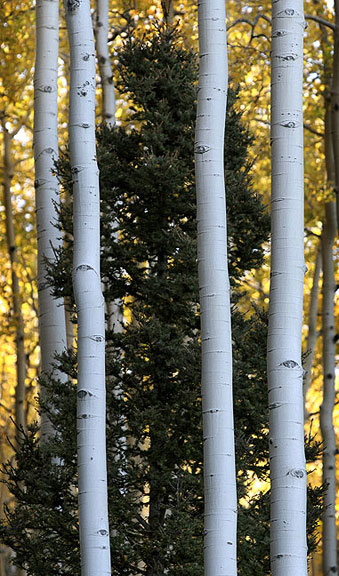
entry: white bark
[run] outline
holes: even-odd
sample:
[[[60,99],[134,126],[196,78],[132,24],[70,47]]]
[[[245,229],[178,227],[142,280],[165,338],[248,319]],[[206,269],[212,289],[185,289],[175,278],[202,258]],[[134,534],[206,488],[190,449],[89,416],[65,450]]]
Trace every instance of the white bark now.
[[[96,10],[95,29],[96,47],[102,91],[102,107],[101,111],[102,117],[102,121],[111,128],[114,128],[116,120],[115,115],[116,109],[114,79],[111,65],[108,44],[109,16],[109,4],[108,0],[96,0]],[[106,300],[107,325],[108,329],[116,333],[121,333],[123,328],[123,303],[118,300],[111,302]],[[116,241],[120,238],[117,230],[114,234]]]
[[[115,114],[116,108],[114,83],[109,51],[108,47],[109,13],[109,0],[96,0],[96,14],[95,27],[96,45],[102,90],[102,118],[104,123],[113,128],[115,124]]]
[[[338,574],[335,506],[336,502],[336,439],[333,424],[333,416],[335,397],[335,338],[334,297],[336,286],[334,273],[333,250],[337,225],[336,207],[335,202],[326,202],[325,207],[325,215],[321,241],[323,264],[322,309],[323,353],[323,400],[320,410],[320,427],[324,445],[323,456],[323,482],[328,485],[324,500],[325,509],[323,514],[322,533],[323,542],[322,557],[323,572],[324,576]],[[337,30],[334,37],[333,73],[331,88],[331,108],[327,99],[325,97],[325,156],[328,185],[334,185],[338,189],[339,163],[339,70],[339,37]],[[338,25],[338,2],[336,2],[336,21]]]
[[[58,57],[59,35],[59,0],[36,0],[36,52],[34,82],[34,149],[35,171],[36,209],[38,245],[38,292],[41,359],[41,377],[47,382],[48,375],[54,372],[54,376],[62,380],[66,379],[65,374],[53,370],[56,354],[60,354],[66,349],[66,333],[63,300],[54,298],[46,279],[46,260],[53,263],[55,259],[54,249],[59,247],[61,242],[60,234],[55,227],[58,218],[57,207],[60,202],[59,184],[56,177],[52,172],[55,168],[54,163],[58,156],[58,134],[57,130],[58,112]],[[41,422],[42,440],[53,432],[49,419],[43,412]],[[40,392],[44,395],[44,389]]]
[[[74,216],[73,221],[74,249],[73,272],[73,283],[78,319],[78,407],[77,411],[79,506],[81,564],[81,576],[106,576],[110,574],[110,553],[107,499],[106,443],[105,432],[106,413],[105,400],[105,334],[104,301],[101,290],[100,273],[100,210],[99,187],[95,140],[95,86],[96,74],[94,42],[89,0],[66,0],[65,4],[71,56],[69,131],[71,165],[73,177]]]
[[[321,250],[319,246],[317,251],[310,298],[310,302],[308,320],[308,333],[306,347],[307,356],[304,362],[303,394],[304,398],[304,411],[305,421],[308,417],[308,413],[306,406],[307,394],[311,384],[312,378],[312,369],[317,339],[317,321],[318,311],[319,289],[319,282],[321,270]]]
[[[198,257],[201,313],[203,425],[204,447],[205,525],[205,576],[234,576],[236,572],[236,533],[237,511],[232,388],[232,363],[229,279],[227,265],[227,242],[224,176],[224,134],[227,92],[227,58],[225,8],[225,0],[200,0],[198,5],[200,66],[195,151],[197,196],[198,242]]]
[[[333,424],[333,414],[335,399],[335,330],[334,307],[334,297],[336,286],[334,275],[333,247],[336,231],[336,209],[335,202],[330,202],[325,204],[325,221],[322,234],[323,284],[322,295],[323,364],[323,400],[320,410],[320,425],[324,447],[323,456],[323,482],[328,485],[324,499],[324,505],[322,533],[323,557],[323,576],[330,576],[338,574],[337,561],[337,543],[335,507],[336,499],[336,437]]]
[[[307,576],[306,513],[306,468],[304,450],[303,370],[301,363],[301,347],[304,268],[303,175],[303,128],[302,105],[303,51],[304,17],[302,0],[277,0],[272,2],[272,49],[271,53],[272,71],[271,119],[272,165],[272,219],[271,276],[268,335],[268,374],[270,425],[271,531],[271,562],[272,576]]]

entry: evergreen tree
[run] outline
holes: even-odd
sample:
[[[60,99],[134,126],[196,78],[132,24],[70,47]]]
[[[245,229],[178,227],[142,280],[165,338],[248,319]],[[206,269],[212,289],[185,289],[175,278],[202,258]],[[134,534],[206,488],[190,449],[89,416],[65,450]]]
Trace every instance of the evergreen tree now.
[[[129,125],[141,126],[131,130],[124,127],[113,132],[102,128],[99,137],[99,149],[103,153],[101,170],[103,202],[103,269],[110,299],[126,298],[132,319],[121,335],[115,337],[117,350],[122,350],[121,360],[113,365],[116,388],[114,413],[126,422],[123,434],[126,439],[124,454],[126,469],[123,474],[111,477],[117,486],[111,509],[118,541],[123,530],[119,514],[114,515],[114,502],[120,499],[131,501],[124,508],[130,511],[130,519],[125,512],[125,536],[121,544],[121,557],[125,552],[125,540],[130,543],[128,572],[137,574],[140,561],[148,576],[163,574],[202,574],[202,438],[201,423],[198,297],[196,254],[195,190],[192,155],[194,133],[196,65],[195,56],[179,47],[175,33],[161,29],[151,40],[129,43],[120,57],[120,90],[134,103]],[[260,200],[251,190],[249,175],[250,166],[246,158],[250,138],[233,107],[234,95],[229,108],[226,143],[226,184],[229,197],[230,268],[235,288],[245,271],[262,264],[262,244],[267,237],[268,221]],[[246,356],[242,347],[235,355],[235,379],[245,387],[236,392],[240,428],[252,445],[253,430],[244,424],[244,388],[248,387],[251,373],[242,367]],[[263,344],[262,340],[262,363],[255,384],[257,394],[261,383],[262,421],[258,419],[257,409],[254,430],[257,437],[256,460],[266,454],[266,439],[263,431],[266,424]],[[253,330],[238,313],[232,317],[236,328],[253,341]],[[114,242],[110,230],[113,214],[121,232],[119,243]],[[242,467],[242,475],[251,463],[248,456]]]
[[[127,321],[122,334],[107,333],[107,431],[112,575],[183,576],[203,576],[202,446],[199,340],[199,319],[196,253],[195,193],[193,151],[197,65],[195,55],[183,48],[176,32],[161,27],[146,39],[128,41],[119,56],[120,90],[131,101],[129,121],[115,131],[103,126],[98,133],[98,156],[102,202],[102,268],[109,301],[124,299]],[[268,220],[260,199],[251,189],[247,151],[251,140],[234,105],[237,96],[231,92],[227,114],[225,172],[228,202],[229,264],[233,289],[234,388],[239,512],[239,575],[268,575],[268,518],[267,497],[260,493],[251,496],[252,477],[267,480],[268,459],[265,339],[266,335],[266,315],[246,317],[240,312],[245,300],[240,289],[241,279],[245,272],[261,265],[263,257],[262,246],[268,235]],[[36,426],[26,436],[14,466],[7,466],[9,484],[20,503],[13,511],[8,511],[8,525],[2,527],[2,537],[16,550],[19,563],[25,562],[31,575],[78,576],[80,571],[76,499],[76,461],[75,388],[70,378],[67,383],[51,382],[44,404],[58,435],[42,448],[36,442]],[[71,295],[69,252],[60,252],[58,264],[51,272],[57,296]],[[59,174],[64,186],[70,187],[70,170],[67,156],[59,164]],[[64,355],[60,360],[71,377],[76,378],[76,359]],[[63,467],[54,467],[44,455],[47,450],[62,460]],[[61,213],[62,224],[71,234],[71,223],[67,213]],[[117,243],[113,223],[121,233]]]

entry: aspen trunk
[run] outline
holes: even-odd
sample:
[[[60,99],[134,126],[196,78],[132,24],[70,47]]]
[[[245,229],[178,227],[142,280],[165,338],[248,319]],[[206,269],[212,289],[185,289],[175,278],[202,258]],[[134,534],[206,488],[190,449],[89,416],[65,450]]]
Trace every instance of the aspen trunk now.
[[[46,385],[51,374],[62,380],[66,377],[59,371],[54,371],[55,354],[61,354],[66,347],[66,333],[63,300],[54,298],[50,287],[46,279],[47,273],[46,261],[53,263],[55,259],[55,249],[59,247],[61,242],[58,231],[55,226],[58,217],[57,208],[60,202],[59,186],[56,176],[52,173],[55,161],[58,157],[58,134],[57,130],[58,112],[58,56],[59,34],[59,0],[36,0],[36,51],[34,85],[34,145],[37,234],[38,238],[38,289],[41,362],[41,382]],[[53,433],[52,425],[46,415],[42,411],[41,424],[41,432],[42,440]],[[43,398],[44,392],[43,386],[41,392]]]
[[[18,278],[17,273],[18,259],[15,233],[13,217],[13,212],[11,192],[11,183],[14,173],[14,169],[11,157],[11,143],[12,137],[3,124],[4,144],[4,174],[3,178],[4,186],[4,199],[6,223],[6,238],[11,268],[12,295],[13,309],[15,321],[16,363],[15,411],[15,417],[16,431],[15,435],[16,441],[16,446],[18,449],[21,441],[21,430],[26,430],[26,416],[25,403],[26,389],[25,385],[26,373],[26,364],[25,345],[24,322],[22,312],[22,303]],[[17,576],[25,576],[26,571],[17,567],[16,572]]]
[[[270,421],[269,429],[271,496],[271,562],[272,576],[307,576],[306,512],[306,467],[304,449],[304,414],[301,355],[304,266],[303,174],[303,128],[302,105],[303,53],[304,16],[302,0],[296,0],[292,5],[288,0],[272,1],[272,39],[271,62],[272,71],[271,132],[272,154],[272,188],[271,209],[272,223],[271,252],[271,275],[268,334],[268,378]]]
[[[95,27],[96,45],[99,69],[102,91],[102,119],[105,124],[110,127],[114,127],[115,123],[115,113],[116,109],[115,98],[115,91],[114,87],[113,76],[108,47],[109,13],[109,0],[96,0],[96,14]]]
[[[72,307],[72,299],[68,296],[64,299],[65,311],[65,317],[66,335],[67,349],[73,349],[74,341],[74,327],[72,319],[73,312]],[[69,191],[66,191],[65,196],[65,207],[70,209],[71,204],[71,200]],[[64,249],[68,247],[71,239],[69,234],[65,233],[63,241]]]
[[[100,209],[99,184],[95,140],[95,105],[96,73],[94,42],[89,0],[67,0],[65,5],[71,57],[69,132],[71,167],[73,178],[73,203],[74,207],[73,226],[74,243],[73,284],[78,320],[78,400],[77,417],[78,451],[79,518],[80,530],[81,576],[110,576],[110,552],[107,499],[105,375],[105,334],[104,301],[101,290],[100,271]]]
[[[335,372],[335,332],[334,309],[334,295],[336,287],[334,275],[333,252],[333,247],[336,231],[336,209],[334,201],[325,204],[325,219],[322,236],[323,282],[322,324],[323,334],[323,400],[320,410],[320,426],[324,445],[323,456],[323,481],[327,488],[324,499],[324,510],[322,519],[323,569],[324,576],[337,575],[337,544],[335,508],[336,496],[336,438],[333,423],[333,414],[335,399],[335,388],[334,384]]]
[[[338,228],[339,222],[339,0],[334,0],[335,18],[334,43],[333,62],[333,73],[331,91],[331,130],[334,156],[335,160],[334,169],[334,188],[336,195],[336,217],[337,221],[336,225]]]
[[[199,46],[200,58],[195,153],[197,197],[198,241],[198,258],[201,314],[203,425],[204,447],[204,476],[205,520],[204,555],[206,576],[234,576],[237,570],[236,533],[237,511],[232,388],[232,359],[229,279],[227,265],[227,242],[224,176],[224,136],[227,90],[227,59],[225,5],[224,0],[200,0],[198,5],[199,27]]]
[[[161,2],[163,13],[163,17],[165,22],[171,25],[173,24],[174,12],[174,4],[173,0],[162,0]]]
[[[311,384],[312,378],[312,369],[317,338],[317,321],[318,311],[319,289],[319,283],[322,263],[321,254],[321,247],[319,247],[316,254],[316,258],[311,292],[309,312],[308,323],[308,332],[306,348],[307,356],[304,362],[303,394],[304,398],[304,409],[305,421],[308,417],[308,413],[306,407],[307,394]]]
[[[13,217],[13,212],[11,192],[11,183],[14,171],[11,155],[11,136],[3,123],[3,134],[4,150],[3,155],[4,169],[3,180],[6,232],[6,238],[7,246],[10,262],[12,290],[12,301],[15,324],[16,364],[15,410],[16,438],[16,444],[19,445],[20,441],[20,429],[25,430],[26,426],[25,407],[25,389],[26,367],[25,345],[24,338],[24,324],[22,312],[22,307],[19,283],[17,272],[18,262],[17,249]]]
[[[325,215],[321,241],[323,266],[322,307],[323,362],[323,400],[320,410],[320,427],[324,445],[323,456],[323,482],[328,485],[324,500],[324,507],[322,529],[322,563],[324,576],[338,574],[337,559],[337,544],[335,506],[336,502],[336,440],[333,422],[333,415],[335,399],[335,336],[334,297],[336,286],[334,272],[333,249],[337,226],[336,202],[326,202],[325,207]],[[335,31],[331,99],[329,103],[325,98],[325,158],[328,183],[337,189],[339,174],[339,119],[337,107],[339,103],[339,47],[338,31]],[[339,16],[336,2],[336,23]]]
[[[96,0],[96,13],[95,28],[96,46],[99,69],[102,91],[102,107],[101,111],[103,123],[109,127],[114,128],[116,120],[115,115],[116,110],[115,91],[113,75],[108,47],[109,11],[109,5],[108,0]],[[118,300],[113,302],[106,300],[107,324],[108,329],[116,333],[121,333],[123,328],[123,306],[122,302]],[[119,234],[117,230],[113,235],[118,242]]]
[[[316,565],[315,554],[314,552],[311,559],[311,575],[309,576],[318,576],[317,563]]]
[[[65,300],[65,315],[66,331],[66,335],[67,349],[73,349],[74,335],[74,329],[72,319],[71,303],[67,297]]]

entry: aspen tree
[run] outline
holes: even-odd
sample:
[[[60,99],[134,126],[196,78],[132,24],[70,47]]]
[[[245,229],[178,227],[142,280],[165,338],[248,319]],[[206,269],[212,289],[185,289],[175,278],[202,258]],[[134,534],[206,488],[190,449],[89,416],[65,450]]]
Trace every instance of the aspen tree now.
[[[173,24],[174,12],[174,7],[173,0],[162,0],[161,3],[163,14],[164,20],[166,23]]]
[[[26,374],[25,331],[19,280],[17,272],[18,264],[18,253],[14,223],[11,185],[14,172],[14,167],[12,159],[11,148],[12,141],[22,125],[21,122],[18,127],[11,132],[8,131],[3,121],[4,155],[3,153],[4,169],[3,185],[4,187],[4,199],[6,230],[6,239],[11,268],[12,296],[12,300],[15,323],[16,366],[15,406],[16,446],[19,450],[22,439],[21,431],[26,431],[26,408],[25,404],[26,396],[26,388],[25,384]],[[18,568],[16,572],[16,576],[25,576],[25,570]]]
[[[325,202],[325,211],[321,242],[323,266],[322,301],[323,367],[323,400],[320,409],[320,425],[322,438],[324,446],[323,453],[323,481],[327,486],[324,498],[324,509],[322,519],[322,562],[324,575],[334,575],[338,573],[337,560],[336,504],[336,438],[333,421],[333,414],[335,402],[335,336],[334,297],[336,286],[334,273],[333,248],[336,233],[337,223],[336,206],[335,202]],[[327,178],[330,185],[335,182],[339,161],[339,149],[334,146],[332,128],[333,116],[330,112],[328,103],[324,102],[326,106],[325,119],[325,155]],[[332,83],[336,82],[336,74],[334,68]],[[334,58],[333,66],[337,63]]]
[[[64,300],[65,314],[65,321],[66,335],[67,349],[69,350],[73,349],[74,341],[74,327],[72,318],[73,308],[72,298],[69,296],[65,296]],[[71,196],[69,190],[65,190],[65,205],[66,209],[70,209],[72,203]],[[68,245],[70,244],[71,238],[68,233],[64,233],[64,237],[63,242],[64,249],[67,249]]]
[[[306,352],[307,356],[304,362],[303,394],[304,398],[304,409],[305,421],[308,417],[308,413],[306,406],[307,394],[311,384],[312,378],[312,369],[317,338],[317,319],[318,311],[319,289],[319,283],[322,265],[321,254],[321,246],[317,250],[311,290],[308,320],[308,332],[306,348]]]
[[[327,486],[324,498],[324,506],[322,530],[323,558],[323,572],[324,576],[337,574],[337,545],[336,522],[336,438],[333,423],[333,413],[335,401],[335,389],[334,385],[335,367],[335,328],[333,300],[336,286],[335,285],[333,261],[333,245],[336,232],[336,209],[335,202],[327,202],[325,206],[325,219],[322,236],[323,281],[322,296],[322,321],[323,343],[323,400],[320,410],[320,424],[322,437],[324,445],[323,456],[323,481]]]
[[[199,31],[199,73],[198,100],[195,147],[198,235],[198,259],[201,315],[203,429],[204,443],[204,478],[205,520],[204,552],[206,576],[232,576],[236,574],[236,534],[237,514],[232,387],[232,362],[229,277],[227,263],[227,241],[224,175],[224,133],[227,91],[227,58],[225,4],[224,0],[201,0],[198,5]]]
[[[107,126],[114,127],[115,123],[115,112],[116,108],[115,99],[115,93],[112,70],[108,46],[109,14],[109,4],[108,0],[96,0],[95,34],[98,63],[101,82],[102,94],[102,120]]]
[[[304,16],[302,0],[297,0],[292,3],[286,0],[272,1],[271,101],[272,188],[271,207],[271,275],[268,334],[268,376],[270,423],[269,428],[271,495],[271,567],[273,576],[307,576],[306,513],[306,469],[304,449],[304,421],[301,354],[304,265],[303,179],[303,128],[302,105],[303,53]]]
[[[47,260],[51,263],[55,261],[55,250],[60,246],[61,240],[56,227],[58,206],[61,202],[57,178],[53,172],[58,154],[58,134],[57,130],[58,110],[58,58],[59,36],[59,0],[36,0],[36,50],[34,84],[34,143],[36,211],[38,246],[38,293],[42,383],[52,373],[56,354],[62,353],[66,346],[65,312],[62,299],[53,297],[52,290],[47,281]],[[42,439],[52,433],[51,423],[42,411],[41,431]],[[59,371],[53,375],[62,380],[66,377]]]
[[[102,100],[101,113],[103,123],[110,128],[114,128],[116,121],[115,113],[116,112],[115,89],[113,75],[108,46],[109,14],[109,4],[108,0],[96,0],[96,14],[94,32],[95,30],[97,56],[101,83],[101,96]],[[108,318],[107,327],[116,333],[122,332],[123,320],[123,304],[119,300],[111,302],[106,300],[106,309]],[[118,230],[116,229],[113,234],[117,241],[119,236]],[[113,228],[117,228],[115,224]]]
[[[331,87],[331,129],[333,148],[333,152],[335,160],[334,165],[334,187],[336,194],[336,210],[337,228],[339,225],[339,0],[334,0],[335,19],[334,36],[333,59],[333,75]]]
[[[104,301],[101,290],[100,271],[100,206],[98,172],[95,139],[95,103],[96,75],[94,41],[89,0],[65,0],[65,6],[70,48],[70,93],[69,134],[71,169],[73,177],[73,224],[74,244],[73,267],[73,286],[78,318],[78,406],[77,410],[79,511],[81,566],[81,576],[107,576],[110,572],[110,551],[107,500],[107,480],[105,427],[106,421],[105,388],[105,334]]]
[[[11,269],[12,295],[13,312],[15,323],[16,363],[15,411],[16,439],[17,447],[20,442],[20,429],[25,430],[26,426],[25,405],[25,397],[26,393],[25,389],[26,367],[25,342],[24,323],[22,311],[22,304],[17,270],[18,262],[17,246],[14,225],[11,186],[14,170],[11,154],[11,143],[13,136],[7,129],[3,121],[3,163],[4,167],[3,180],[6,233],[6,240]]]

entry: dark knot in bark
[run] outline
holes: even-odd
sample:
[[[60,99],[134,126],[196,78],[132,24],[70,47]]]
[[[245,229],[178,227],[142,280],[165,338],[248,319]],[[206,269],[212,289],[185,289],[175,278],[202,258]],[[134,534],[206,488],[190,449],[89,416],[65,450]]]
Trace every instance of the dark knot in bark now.
[[[67,8],[69,12],[72,12],[78,9],[80,5],[80,0],[67,0]]]

